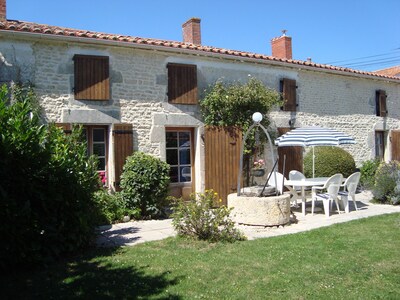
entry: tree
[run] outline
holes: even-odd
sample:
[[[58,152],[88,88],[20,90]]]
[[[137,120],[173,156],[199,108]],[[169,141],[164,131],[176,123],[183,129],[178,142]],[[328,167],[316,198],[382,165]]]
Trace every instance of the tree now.
[[[96,208],[91,194],[97,189],[99,180],[96,170],[95,159],[87,157],[85,144],[81,139],[81,133],[76,129],[68,136],[54,126],[40,125],[35,98],[32,88],[22,88],[17,86],[13,87],[10,104],[9,90],[4,85],[0,90],[0,216],[3,223],[0,230],[2,238],[2,247],[0,247],[0,268],[17,264],[25,266],[51,261],[67,253],[74,252],[90,244],[94,235],[94,225],[92,217]]]
[[[218,80],[214,85],[210,87],[200,104],[204,121],[206,125],[223,126],[238,126],[245,132],[253,123],[251,117],[254,112],[260,112],[264,117],[261,123],[264,127],[268,127],[270,123],[270,119],[266,117],[273,107],[282,105],[282,101],[278,92],[267,87],[258,79],[251,77],[245,85],[237,82],[226,84]]]

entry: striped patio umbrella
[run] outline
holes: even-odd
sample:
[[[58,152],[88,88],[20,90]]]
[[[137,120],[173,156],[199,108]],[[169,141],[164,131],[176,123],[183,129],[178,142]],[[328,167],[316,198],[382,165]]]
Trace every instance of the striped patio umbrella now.
[[[288,146],[302,146],[304,147],[309,146],[313,146],[313,176],[314,178],[315,163],[314,146],[337,146],[345,144],[355,144],[356,142],[353,138],[348,135],[333,129],[314,126],[310,127],[297,128],[290,131],[277,138],[275,141],[275,145],[279,147]]]

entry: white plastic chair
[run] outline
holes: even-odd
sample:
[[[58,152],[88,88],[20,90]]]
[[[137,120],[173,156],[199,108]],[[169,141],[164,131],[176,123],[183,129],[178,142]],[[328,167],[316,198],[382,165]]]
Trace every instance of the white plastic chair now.
[[[345,212],[348,213],[349,211],[349,207],[348,202],[350,197],[353,201],[356,211],[358,210],[356,203],[355,194],[360,178],[361,174],[360,172],[355,172],[349,176],[341,187],[343,187],[343,190],[339,191],[340,200],[341,200],[344,206]]]
[[[268,174],[269,179],[267,184],[276,188],[279,194],[283,194],[284,184],[284,183],[287,179],[280,173],[275,171],[273,172]],[[291,194],[290,202],[295,203],[297,206],[297,192],[290,186],[284,186],[289,190],[290,196]],[[276,183],[275,180],[275,175],[276,177]]]
[[[305,175],[299,171],[295,170],[293,170],[289,172],[289,180],[301,180],[306,179]],[[298,186],[293,186],[293,188],[297,193],[297,197],[300,192],[301,194],[302,188],[303,187]],[[294,205],[296,207],[298,207],[297,200],[296,198]]]
[[[339,214],[340,210],[338,202],[338,195],[339,191],[343,178],[342,174],[335,174],[328,179],[322,187],[318,186],[312,187],[312,214],[314,214],[315,201],[319,200],[323,201],[324,212],[327,218],[330,214],[329,211],[331,202],[335,201]]]

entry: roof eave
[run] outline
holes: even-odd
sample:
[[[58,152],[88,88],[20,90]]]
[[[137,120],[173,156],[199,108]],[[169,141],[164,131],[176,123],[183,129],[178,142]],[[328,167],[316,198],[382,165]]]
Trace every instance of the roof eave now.
[[[339,70],[336,68],[330,69],[326,67],[318,67],[319,64],[311,63],[308,65],[298,62],[298,63],[294,60],[288,61],[278,58],[267,58],[264,54],[263,58],[249,57],[246,52],[242,52],[243,55],[228,54],[219,52],[211,52],[190,48],[175,47],[171,46],[140,43],[117,40],[99,39],[87,37],[83,37],[59,35],[40,33],[36,33],[20,31],[6,30],[0,29],[0,34],[18,37],[26,37],[34,39],[52,40],[70,42],[100,45],[106,45],[118,47],[125,47],[157,51],[187,54],[201,56],[244,62],[263,64],[284,67],[293,69],[297,69],[334,74],[353,77],[377,80],[382,80],[388,82],[400,83],[400,78],[394,78],[381,75],[366,74],[358,73],[355,69],[354,73],[348,70]]]

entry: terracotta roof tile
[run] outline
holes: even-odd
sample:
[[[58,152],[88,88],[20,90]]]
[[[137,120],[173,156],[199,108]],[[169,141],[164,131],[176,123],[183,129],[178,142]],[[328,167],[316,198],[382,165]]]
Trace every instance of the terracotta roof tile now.
[[[279,58],[262,54],[220,48],[208,46],[196,45],[188,43],[155,39],[127,36],[82,30],[40,24],[29,22],[11,20],[8,20],[0,22],[0,30],[7,31],[14,31],[29,32],[33,34],[43,34],[84,38],[102,40],[109,40],[135,44],[145,44],[164,47],[179,48],[190,50],[202,51],[206,53],[218,53],[231,56],[240,57],[244,57],[254,59],[270,61],[276,61],[293,64],[322,69],[346,72],[363,75],[373,76],[383,78],[400,80],[400,78],[384,72],[371,72],[351,69],[342,67],[338,67],[330,65],[320,64],[308,61]]]

